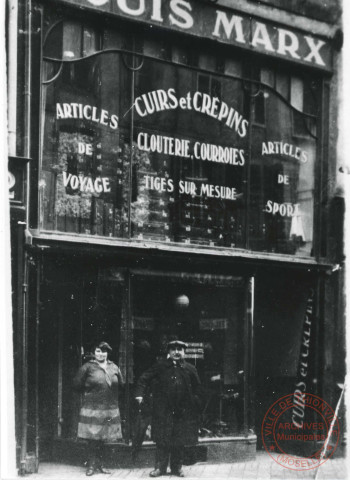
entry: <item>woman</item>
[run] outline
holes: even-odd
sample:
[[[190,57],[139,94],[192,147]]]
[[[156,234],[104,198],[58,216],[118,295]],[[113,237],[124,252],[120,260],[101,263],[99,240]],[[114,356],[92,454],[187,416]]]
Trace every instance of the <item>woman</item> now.
[[[91,476],[96,472],[107,473],[111,473],[103,467],[102,462],[104,446],[104,442],[112,442],[122,438],[121,422],[118,401],[118,386],[123,383],[122,376],[119,367],[115,364],[107,359],[108,353],[113,350],[107,342],[101,342],[95,346],[94,353],[94,358],[83,365],[79,370],[73,381],[75,389],[84,395],[79,419],[78,430],[78,437],[87,440],[88,444],[88,459],[86,475]]]

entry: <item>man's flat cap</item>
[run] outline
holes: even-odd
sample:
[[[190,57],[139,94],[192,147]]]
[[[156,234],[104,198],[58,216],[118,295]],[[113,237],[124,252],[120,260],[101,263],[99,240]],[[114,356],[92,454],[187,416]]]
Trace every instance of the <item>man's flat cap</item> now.
[[[167,346],[168,348],[168,349],[176,347],[178,347],[186,349],[188,346],[185,342],[178,340],[172,340],[174,341],[170,341]]]

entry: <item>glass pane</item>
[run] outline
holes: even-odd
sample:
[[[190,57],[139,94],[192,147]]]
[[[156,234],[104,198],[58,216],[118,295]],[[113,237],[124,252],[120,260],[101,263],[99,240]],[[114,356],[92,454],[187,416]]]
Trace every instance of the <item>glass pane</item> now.
[[[83,56],[87,56],[92,54],[98,50],[99,46],[99,38],[97,34],[93,29],[88,27],[84,27],[83,32]]]
[[[189,275],[182,278],[169,276],[165,277],[135,277],[133,281],[132,326],[133,361],[134,381],[147,369],[156,362],[167,357],[167,342],[174,338],[181,339],[187,343],[186,360],[196,366],[202,385],[203,399],[202,397],[203,413],[200,426],[200,437],[219,437],[232,435],[243,432],[244,407],[243,372],[244,353],[243,349],[244,307],[243,282],[237,278],[206,275]],[[150,428],[147,437],[151,438]]]
[[[246,186],[245,179],[247,164],[248,138],[248,121],[243,115],[243,86],[241,81],[171,65],[145,58],[142,69],[136,73],[134,142],[135,146],[132,215],[132,238],[169,241],[216,246],[244,247],[244,203],[246,196]]]
[[[304,83],[302,79],[298,77],[291,77],[291,96],[290,100],[293,107],[301,112],[305,111],[304,110],[303,99],[304,101]]]
[[[47,301],[43,302],[40,315],[39,361],[47,368],[40,368],[39,377],[39,392],[41,409],[39,413],[42,432],[40,439],[44,450],[52,447],[52,440],[57,437],[68,438],[76,438],[80,406],[80,395],[72,391],[72,381],[80,365],[92,358],[94,342],[104,340],[110,344],[113,350],[108,358],[119,366],[125,379],[126,352],[125,343],[126,322],[124,305],[125,301],[122,271],[115,269],[111,272],[107,268],[102,270],[92,261],[83,266],[81,261],[76,261],[72,258],[68,263],[67,258],[51,262],[44,262],[42,292]],[[119,401],[122,414],[124,413],[123,389],[119,389]]]
[[[108,53],[74,62],[63,62],[60,73],[54,80],[43,88],[43,106],[42,167],[40,185],[41,213],[41,228],[48,230],[88,234],[111,237],[122,237],[128,235],[128,211],[130,150],[129,125],[123,114],[130,108],[130,75],[123,63],[119,54]],[[46,75],[53,73],[51,68],[47,68]]]
[[[289,101],[290,93],[290,79],[288,75],[280,72],[276,72],[276,89],[285,99]]]
[[[153,38],[145,39],[105,31],[99,33],[87,26],[76,28],[73,22],[58,22],[49,35],[57,40],[55,49],[46,41],[45,54],[56,59],[70,51],[65,62],[44,61],[42,152],[42,169],[40,181],[41,227],[48,230],[81,234],[231,248],[247,248],[247,234],[250,249],[307,256],[312,254],[313,204],[316,118],[302,113],[301,109],[314,112],[316,83],[310,90],[301,79],[254,65],[244,73],[240,60],[214,56],[211,51],[200,55],[182,45],[176,47]],[[146,54],[133,59],[130,54],[103,52],[90,58],[83,58],[101,48],[102,37],[106,48],[133,47]],[[227,74],[254,78],[255,83],[231,77]],[[174,64],[165,63],[160,59],[172,57]],[[127,66],[138,66],[134,75]]]
[[[272,87],[274,87],[275,78],[273,70],[272,70],[268,68],[261,68],[260,73],[260,79],[262,83],[268,85]]]
[[[64,59],[80,58],[82,54],[82,28],[81,24],[74,22],[67,22],[69,21],[63,23],[63,50],[62,55]]]
[[[217,65],[217,58],[213,56],[209,55],[206,55],[202,53],[198,55],[198,67],[205,70],[213,72],[215,72]]]
[[[314,178],[316,147],[316,141],[313,135],[315,128],[315,120],[295,110],[272,91],[266,88],[264,92],[266,113],[266,129],[253,127],[250,194],[249,229],[249,244],[251,249],[255,250],[289,254],[301,256],[312,256],[314,196]]]
[[[126,320],[123,311],[124,292],[122,283],[120,279],[105,275],[100,274],[96,277],[83,281],[81,292],[83,292],[83,297],[81,300],[81,344],[82,364],[92,359],[94,352],[94,346],[96,341],[106,341],[112,346],[112,351],[108,358],[119,366],[125,382],[126,364],[125,334],[126,326]],[[118,396],[122,416],[124,412],[124,391],[119,387]],[[71,391],[71,383],[72,377],[68,377],[66,389],[69,384],[69,390],[66,391],[67,398]],[[72,399],[68,397],[67,402]],[[66,334],[69,336],[69,329]]]
[[[256,90],[254,94],[253,92],[254,100],[252,107],[252,118],[254,119],[254,123],[262,125],[264,125],[266,120],[265,117],[265,102],[264,91],[258,87],[253,88]]]
[[[230,58],[225,60],[225,73],[230,75],[239,77],[242,76],[242,65],[240,61]]]

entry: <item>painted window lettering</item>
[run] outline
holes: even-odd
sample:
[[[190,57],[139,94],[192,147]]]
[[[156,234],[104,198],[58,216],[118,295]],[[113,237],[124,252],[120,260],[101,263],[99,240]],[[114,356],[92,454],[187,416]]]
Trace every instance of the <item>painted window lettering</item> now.
[[[235,108],[231,107],[226,103],[221,101],[217,97],[213,97],[208,94],[197,91],[193,93],[188,91],[184,97],[177,98],[175,88],[170,88],[167,90],[160,89],[142,94],[135,99],[134,104],[135,109],[138,115],[142,117],[167,110],[174,110],[180,107],[182,110],[192,110],[209,116],[222,122],[227,126],[237,132],[240,137],[246,137],[249,122]]]
[[[262,143],[262,155],[282,155],[294,158],[302,163],[306,163],[308,160],[308,155],[307,151],[303,150],[299,147],[290,143],[279,141],[269,141]]]
[[[232,165],[237,165],[242,166],[245,164],[244,151],[245,150],[231,147],[223,147],[219,145],[197,142],[195,142],[193,151],[194,153],[194,158],[203,160],[204,161],[214,162]]]
[[[294,204],[288,202],[282,203],[273,202],[272,200],[268,200],[265,207],[265,212],[270,213],[274,215],[278,214],[283,217],[291,217],[296,216],[300,214],[299,208],[299,204],[298,203]]]
[[[87,193],[94,193],[98,194],[103,192],[106,193],[111,191],[110,182],[109,178],[105,177],[98,177],[94,179],[90,177],[82,175],[73,175],[64,171],[63,174],[63,181],[64,187],[70,186],[72,190],[75,190]]]
[[[185,158],[191,158],[190,148],[191,148],[190,140],[167,136],[154,134],[149,134],[145,132],[140,132],[137,137],[137,143],[139,150],[147,152],[155,152]],[[193,157],[199,160],[237,166],[243,166],[245,163],[244,150],[236,148],[206,143],[197,142],[193,143]]]
[[[189,150],[190,144],[189,140],[181,139],[168,136],[158,135],[154,134],[150,135],[144,132],[139,132],[137,139],[137,143],[138,147],[141,151],[163,153],[167,155],[171,155],[181,157],[189,158],[190,156]]]
[[[80,103],[56,103],[56,119],[82,119],[89,120],[96,123],[100,123],[101,125],[108,126],[114,130],[118,128],[118,116],[114,114],[110,115],[108,111],[103,109],[99,109],[98,107],[89,105],[84,105]]]

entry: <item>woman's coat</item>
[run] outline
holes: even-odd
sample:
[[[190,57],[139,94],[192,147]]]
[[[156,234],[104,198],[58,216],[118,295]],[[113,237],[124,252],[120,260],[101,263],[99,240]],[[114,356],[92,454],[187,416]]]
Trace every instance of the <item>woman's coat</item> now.
[[[100,440],[112,442],[122,438],[121,421],[118,400],[118,388],[123,382],[122,376],[119,367],[112,362],[108,360],[105,369],[95,360],[91,360],[83,365],[77,373],[73,381],[73,385],[76,390],[83,394],[82,405],[80,412],[78,428],[78,437],[83,439]]]

